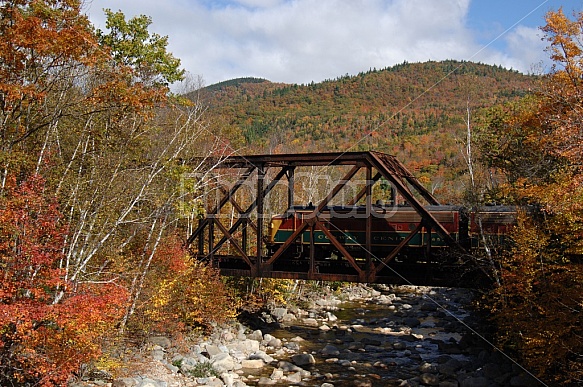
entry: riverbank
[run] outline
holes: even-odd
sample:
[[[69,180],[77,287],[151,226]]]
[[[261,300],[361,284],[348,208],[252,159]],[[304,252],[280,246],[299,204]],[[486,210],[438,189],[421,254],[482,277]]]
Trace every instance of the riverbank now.
[[[424,287],[371,287],[356,285],[335,293],[311,294],[302,301],[301,306],[275,307],[246,317],[243,324],[235,322],[227,326],[217,327],[211,335],[171,340],[167,337],[152,337],[136,352],[126,356],[127,365],[119,371],[119,376],[77,382],[71,387],[106,386],[121,387],[230,386],[236,387],[269,385],[284,386],[296,385],[307,386],[453,386],[470,387],[493,386],[540,386],[526,372],[484,341],[478,332],[478,320],[468,309],[473,295],[468,290]]]

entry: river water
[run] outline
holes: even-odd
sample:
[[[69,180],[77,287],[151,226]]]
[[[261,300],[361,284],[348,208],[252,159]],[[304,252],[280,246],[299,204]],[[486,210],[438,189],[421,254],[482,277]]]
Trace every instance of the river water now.
[[[301,365],[307,371],[301,381],[293,385],[312,386],[412,386],[426,385],[446,387],[453,386],[467,387],[521,385],[528,386],[537,384],[522,375],[521,370],[501,353],[487,343],[472,325],[476,325],[476,317],[466,309],[473,295],[466,289],[457,289],[414,287],[385,287],[364,297],[345,301],[327,300],[303,311],[296,311],[298,319],[264,331],[282,340],[284,346],[295,347],[291,343],[299,343],[299,353],[312,354],[316,364]],[[275,386],[290,386],[289,380],[275,382]],[[247,385],[262,385],[260,380],[247,380]],[[282,349],[276,357],[282,359]]]

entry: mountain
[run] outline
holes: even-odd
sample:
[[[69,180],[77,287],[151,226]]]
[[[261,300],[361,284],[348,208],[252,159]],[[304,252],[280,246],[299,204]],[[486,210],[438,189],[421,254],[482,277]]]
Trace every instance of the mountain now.
[[[486,64],[450,60],[441,62],[405,63],[379,70],[372,69],[354,76],[346,75],[333,80],[304,85],[275,83],[255,78],[244,78],[209,86],[205,91],[209,115],[219,119],[230,128],[229,133],[239,135],[239,146],[244,146],[244,153],[303,153],[307,152],[375,150],[395,155],[436,193],[451,191],[457,179],[465,173],[465,166],[461,149],[466,137],[468,111],[472,127],[481,110],[525,95],[537,82],[538,77]]]

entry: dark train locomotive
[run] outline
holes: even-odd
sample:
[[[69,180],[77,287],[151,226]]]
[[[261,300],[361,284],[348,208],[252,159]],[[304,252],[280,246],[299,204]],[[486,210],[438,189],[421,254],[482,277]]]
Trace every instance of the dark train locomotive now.
[[[400,245],[402,241],[415,230],[415,234],[399,252],[395,261],[419,262],[437,256],[449,246],[438,232],[427,227],[420,226],[421,217],[412,206],[390,206],[374,205],[371,211],[371,246],[370,255],[379,258],[383,258]],[[516,220],[516,208],[508,206],[485,206],[475,213],[462,206],[441,205],[424,207],[448,232],[465,250],[475,250],[487,244],[491,246],[503,245],[507,240],[507,235]],[[364,259],[369,253],[366,248],[366,225],[368,217],[364,206],[336,206],[323,208],[318,217],[322,223],[354,259]],[[339,260],[342,255],[322,230],[315,226],[313,233],[307,229],[290,245],[282,256],[284,260],[298,260],[310,258],[310,245],[314,248],[314,258],[321,260]],[[295,206],[285,214],[274,216],[271,220],[268,234],[270,254],[275,253],[308,217],[313,216],[314,207]]]

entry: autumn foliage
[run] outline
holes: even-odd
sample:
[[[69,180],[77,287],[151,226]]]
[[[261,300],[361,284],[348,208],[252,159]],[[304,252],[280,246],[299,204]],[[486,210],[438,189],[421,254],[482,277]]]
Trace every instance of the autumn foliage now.
[[[547,13],[547,24],[542,28],[550,45],[548,49],[555,64],[551,73],[543,79],[536,92],[517,103],[492,109],[486,129],[480,134],[483,160],[492,168],[503,173],[507,178],[491,195],[496,200],[531,206],[530,214],[522,217],[514,233],[514,249],[500,262],[501,286],[488,296],[486,303],[492,310],[499,328],[499,343],[516,356],[529,370],[548,383],[554,385],[576,385],[583,380],[583,251],[582,235],[583,231],[583,139],[581,130],[583,113],[583,47],[579,38],[583,32],[583,13],[574,14],[575,20],[571,20],[561,11]]]
[[[191,257],[187,249],[175,238],[169,237],[165,244],[157,252],[155,258],[155,269],[150,272],[153,280],[149,288],[149,301],[141,311],[155,330],[167,332],[174,332],[185,328],[209,330],[213,323],[220,323],[235,316],[234,304],[227,288],[221,279],[218,270],[207,263],[200,262]]]
[[[62,222],[63,218],[54,199],[46,196],[43,179],[35,175],[19,183],[12,177],[7,180],[0,199],[0,266],[2,270],[2,280],[0,284],[0,385],[33,384],[44,386],[59,385],[65,383],[73,372],[77,371],[80,365],[100,355],[102,339],[120,317],[120,308],[125,302],[127,294],[123,289],[115,286],[98,286],[90,284],[79,284],[74,287],[66,279],[66,272],[62,269],[63,259],[62,247],[66,233],[66,226]],[[60,302],[56,303],[56,296],[61,293]]]
[[[104,338],[122,331],[135,320],[134,312],[148,309],[158,291],[188,285],[184,282],[161,283],[151,273],[165,273],[161,279],[170,281],[172,276],[206,286],[205,280],[197,275],[208,275],[212,286],[219,278],[215,273],[189,263],[174,235],[182,232],[182,214],[177,209],[184,193],[180,188],[180,173],[195,172],[186,164],[200,153],[212,149],[196,140],[205,126],[201,124],[201,107],[169,95],[168,85],[183,78],[180,61],[167,52],[168,38],[149,33],[150,18],[141,16],[126,20],[123,13],[107,11],[107,31],[96,30],[82,12],[83,2],[78,0],[11,0],[0,2],[0,265],[2,279],[0,286],[0,385],[64,385],[79,369],[100,355]],[[204,303],[192,293],[181,307],[200,307],[199,315],[210,316],[201,310],[210,305],[216,310],[224,305],[220,301]],[[189,323],[202,324],[195,314],[184,316]],[[173,259],[184,260],[184,266],[169,264]],[[197,294],[220,296],[214,289]],[[158,246],[174,246],[159,253]],[[177,316],[168,305],[168,316]]]

